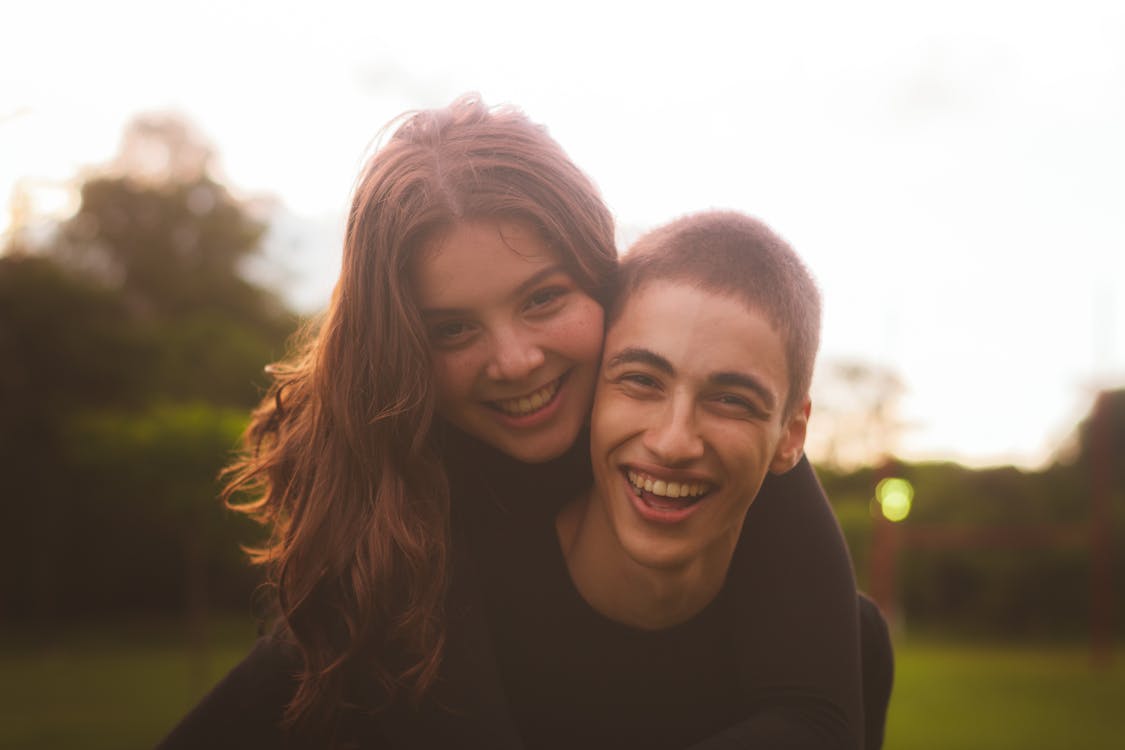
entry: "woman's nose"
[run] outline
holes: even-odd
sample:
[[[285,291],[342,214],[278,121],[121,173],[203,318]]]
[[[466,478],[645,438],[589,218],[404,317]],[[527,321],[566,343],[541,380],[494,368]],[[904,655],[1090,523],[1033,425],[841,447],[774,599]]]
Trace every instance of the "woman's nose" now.
[[[505,380],[516,381],[526,378],[545,362],[545,357],[542,349],[534,338],[527,332],[514,328],[493,333],[493,349],[486,372],[489,377],[495,380]]]

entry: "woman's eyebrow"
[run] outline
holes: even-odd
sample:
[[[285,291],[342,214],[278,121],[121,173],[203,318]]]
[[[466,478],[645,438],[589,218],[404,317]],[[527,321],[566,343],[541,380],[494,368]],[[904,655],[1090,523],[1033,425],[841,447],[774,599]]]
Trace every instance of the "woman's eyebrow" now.
[[[559,264],[554,264],[536,272],[518,285],[513,293],[517,296],[524,294],[548,278],[557,274],[570,274]]]
[[[613,367],[625,364],[646,364],[671,376],[675,376],[675,369],[668,359],[650,350],[638,347],[628,347],[619,351],[608,360],[607,367]]]

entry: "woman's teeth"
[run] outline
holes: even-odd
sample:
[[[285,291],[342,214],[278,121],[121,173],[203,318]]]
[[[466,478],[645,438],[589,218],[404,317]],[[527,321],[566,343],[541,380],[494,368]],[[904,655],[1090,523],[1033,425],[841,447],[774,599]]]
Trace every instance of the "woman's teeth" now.
[[[525,416],[540,409],[551,401],[557,393],[561,383],[561,379],[556,379],[538,390],[526,396],[514,399],[500,400],[492,402],[493,407],[510,416]]]
[[[629,481],[636,489],[645,491],[657,496],[671,498],[699,498],[709,491],[710,487],[707,483],[685,482],[670,482],[653,478],[634,471],[628,471],[627,476]]]

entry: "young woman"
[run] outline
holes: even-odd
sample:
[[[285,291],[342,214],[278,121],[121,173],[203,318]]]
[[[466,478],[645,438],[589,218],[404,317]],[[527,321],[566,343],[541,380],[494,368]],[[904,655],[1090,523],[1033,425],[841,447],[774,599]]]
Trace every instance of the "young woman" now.
[[[550,514],[590,481],[585,429],[602,345],[602,309],[612,291],[616,264],[613,220],[593,185],[544,131],[513,109],[490,109],[467,96],[442,109],[416,113],[404,119],[361,174],[348,220],[341,274],[328,309],[297,356],[273,369],[275,383],[250,423],[245,457],[231,468],[229,492],[255,498],[239,507],[270,526],[272,540],[254,558],[265,565],[276,602],[278,627],[165,739],[164,748],[214,743],[256,746],[521,747],[519,717],[511,714],[502,685],[512,641],[520,639],[521,604],[505,596],[520,565],[521,527],[540,514]],[[790,736],[810,747],[857,747],[862,735],[856,596],[847,550],[815,477],[806,461],[766,485],[751,511],[730,578],[744,612],[746,721],[713,740],[745,747]]]

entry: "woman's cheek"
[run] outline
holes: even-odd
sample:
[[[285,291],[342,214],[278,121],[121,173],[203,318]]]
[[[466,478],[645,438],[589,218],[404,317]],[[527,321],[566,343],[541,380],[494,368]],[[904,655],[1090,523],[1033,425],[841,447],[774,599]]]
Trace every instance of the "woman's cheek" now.
[[[602,308],[592,298],[586,297],[581,304],[576,305],[562,323],[562,329],[558,336],[566,342],[566,347],[572,359],[595,368],[599,367],[604,337],[604,314]]]
[[[436,351],[432,356],[432,362],[435,379],[436,392],[439,409],[446,410],[467,399],[474,381],[472,360],[465,352]]]

